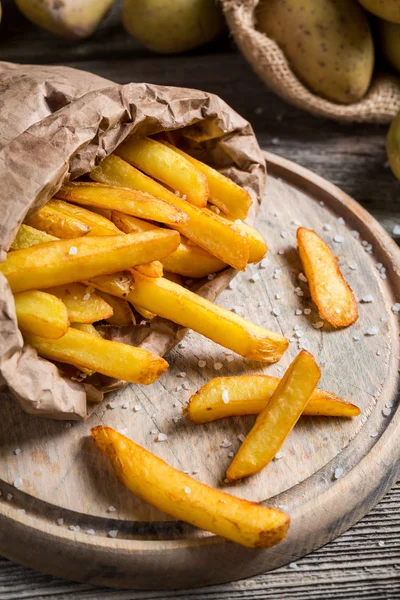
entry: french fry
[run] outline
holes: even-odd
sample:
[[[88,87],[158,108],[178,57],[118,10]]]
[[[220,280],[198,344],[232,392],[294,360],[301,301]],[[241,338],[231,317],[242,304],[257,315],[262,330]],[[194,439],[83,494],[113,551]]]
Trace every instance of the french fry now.
[[[66,215],[56,210],[47,204],[25,221],[27,225],[46,232],[47,233],[62,239],[68,239],[83,236],[90,232],[90,226],[73,216]]]
[[[137,496],[153,505],[158,509],[174,517],[248,547],[255,548],[265,548],[279,543],[285,536],[289,526],[289,516],[278,510],[240,499],[205,485],[172,467],[148,451],[109,427],[99,426],[92,429],[92,435],[97,446],[111,462],[116,475],[125,486]]]
[[[213,378],[192,396],[185,412],[191,421],[198,424],[205,423],[228,417],[259,414],[267,405],[280,382],[279,378],[266,375],[244,375],[237,376]],[[347,402],[332,393],[316,389],[311,396],[301,415],[309,415],[339,417],[357,417],[360,413],[360,409],[353,404]]]
[[[137,271],[149,277],[153,277],[155,278],[163,276],[163,266],[162,262],[158,261],[153,261],[143,265],[139,265],[135,267]]]
[[[112,318],[113,314],[113,307],[95,292],[93,288],[86,286],[81,283],[70,283],[65,285],[48,288],[46,291],[60,299],[65,305],[67,309],[69,319],[71,323],[91,323],[105,319]]]
[[[185,240],[181,238],[181,242],[176,251],[169,256],[162,260],[162,263],[169,272],[191,278],[200,278],[219,271],[228,266],[217,258],[213,256],[203,249],[196,245],[188,245]],[[155,225],[117,211],[113,211],[112,217],[113,221],[120,230],[126,233],[130,233],[147,231],[158,228]]]
[[[287,348],[288,342],[283,336],[266,330],[249,322],[233,313],[164,278],[150,279],[132,270],[134,276],[134,286],[126,299],[136,305],[183,326],[188,327],[221,345],[232,350],[245,357],[262,362],[275,362],[280,359]]]
[[[10,252],[4,262],[0,264],[0,270],[7,279],[13,292],[18,292],[39,287],[44,289],[114,272],[166,256],[174,251],[179,244],[179,234],[168,230],[117,236],[76,238],[72,240],[63,240],[41,244],[28,248]]]
[[[27,225],[22,224],[19,229],[14,239],[10,248],[11,251],[18,250],[26,248],[42,243],[59,240],[60,239],[45,232],[36,229]]]
[[[293,428],[306,406],[320,379],[321,372],[312,355],[306,351],[302,350],[290,365],[271,397],[265,408],[259,414],[253,427],[243,442],[227,471],[227,479],[233,481],[256,473],[263,469],[274,457]]]
[[[87,285],[92,286],[96,289],[119,298],[127,298],[134,285],[134,281],[131,272],[127,271],[123,271],[110,275],[100,276],[87,281]]]
[[[188,218],[186,224],[171,225],[172,229],[177,229],[181,234],[225,263],[239,270],[245,269],[249,256],[249,245],[247,239],[239,230],[234,228],[212,212],[189,204],[134,167],[115,155],[111,155],[104,159],[101,163],[90,175],[94,180],[113,185],[118,185],[143,191],[163,200],[185,212]]]
[[[136,324],[136,320],[134,316],[131,308],[128,302],[122,299],[104,292],[98,291],[97,293],[105,302],[111,306],[113,311],[113,315],[106,319],[108,323],[117,326],[131,326]]]
[[[320,315],[335,327],[346,327],[356,322],[358,318],[358,312],[356,300],[350,287],[345,280],[341,272],[336,259],[328,245],[312,230],[301,227],[297,229],[297,240],[299,253],[303,268],[309,284],[311,296],[318,308]]]
[[[28,333],[54,339],[59,338],[65,334],[68,329],[69,323],[67,310],[64,304],[57,298],[51,294],[36,290],[32,290],[15,294],[14,299],[18,325],[21,330]]]
[[[75,322],[77,323],[71,323],[71,327],[78,330],[89,334],[98,338],[103,338],[100,334],[92,324],[82,323]]]
[[[37,351],[39,355],[47,359],[74,365],[79,369],[86,368],[105,375],[130,382],[148,385],[154,382],[168,368],[168,363],[162,358],[146,350],[121,343],[95,337],[91,334],[70,327],[64,336],[56,340],[48,340],[39,336],[25,335],[25,341]]]
[[[182,224],[188,220],[187,216],[178,208],[167,203],[163,200],[154,197],[141,191],[91,182],[73,182],[67,184],[57,192],[57,197],[73,203],[91,207],[96,207],[116,210],[142,218],[152,220],[171,225]]]
[[[199,171],[205,175],[208,184],[209,192],[209,202],[216,206],[225,213],[236,219],[245,219],[247,215],[252,202],[250,195],[233,181],[212,168],[164,140],[164,144],[194,165]]]
[[[122,158],[155,179],[165,184],[170,188],[177,191],[190,203],[199,207],[206,207],[209,193],[206,176],[193,164],[169,147],[151,138],[140,138],[130,137],[117,147],[115,153]]]
[[[120,234],[119,229],[108,219],[103,216],[85,208],[72,204],[59,199],[53,199],[48,202],[47,206],[70,217],[77,218],[91,228],[87,235],[91,236],[118,235]]]
[[[239,231],[246,238],[249,245],[249,256],[248,263],[258,263],[264,258],[268,250],[264,237],[254,228],[240,220],[240,219],[233,221],[221,215],[218,215],[222,221],[232,228]]]

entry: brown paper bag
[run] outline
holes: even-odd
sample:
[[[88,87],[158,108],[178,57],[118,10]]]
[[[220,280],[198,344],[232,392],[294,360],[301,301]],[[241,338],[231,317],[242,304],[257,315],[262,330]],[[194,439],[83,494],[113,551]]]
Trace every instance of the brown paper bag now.
[[[167,130],[184,129],[179,133],[196,152],[196,156],[210,163],[247,189],[254,201],[249,221],[254,220],[265,185],[265,163],[251,126],[218,97],[201,91],[142,83],[138,84],[118,85],[94,75],[69,68],[0,63],[0,119],[1,127],[0,148],[0,253],[3,260],[19,226],[26,216],[41,208],[66,180],[76,178],[90,171],[121,142],[130,134],[151,135]],[[38,357],[33,349],[24,345],[17,324],[12,295],[4,277],[0,275],[0,387],[9,390],[27,412],[58,419],[84,419],[90,410],[90,402],[101,400],[102,392],[121,386],[122,382],[101,377],[95,379],[95,385],[81,384],[62,375],[55,365]],[[184,329],[162,319],[155,319],[150,327],[139,327],[123,333],[124,340],[164,355],[186,334]],[[197,291],[213,301],[234,275],[233,269],[227,269]],[[121,337],[121,332],[112,327],[111,337]]]
[[[348,105],[335,103],[320,97],[308,89],[297,77],[293,72],[283,52],[275,42],[264,34],[255,29],[254,18],[254,11],[260,0],[221,0],[226,20],[238,46],[257,74],[275,93],[293,105],[319,116],[330,118],[344,122],[365,122],[386,124],[391,122],[400,110],[400,78],[386,74],[375,74],[370,88],[365,97],[359,101]]]

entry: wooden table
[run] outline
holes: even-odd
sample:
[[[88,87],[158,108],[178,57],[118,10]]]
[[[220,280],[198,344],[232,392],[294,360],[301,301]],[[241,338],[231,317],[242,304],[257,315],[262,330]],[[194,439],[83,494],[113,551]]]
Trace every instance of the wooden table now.
[[[297,162],[333,182],[356,199],[375,216],[390,234],[395,224],[400,224],[400,182],[396,181],[388,168],[385,151],[386,127],[371,125],[343,125],[315,118],[287,105],[264,88],[245,61],[233,48],[228,38],[189,55],[168,58],[150,55],[122,32],[118,24],[118,6],[90,41],[77,45],[57,40],[27,23],[10,3],[5,2],[0,60],[42,63],[59,63],[87,70],[122,83],[137,81],[200,88],[218,94],[253,124],[261,147]],[[139,592],[107,590],[69,582],[34,572],[0,558],[0,600],[39,599],[95,599],[130,600],[166,598],[184,598],[217,600],[238,598],[311,600],[369,598],[375,600],[400,598],[400,482],[370,514],[348,532],[325,547],[297,562],[297,568],[286,567],[251,579],[204,589],[172,592]]]

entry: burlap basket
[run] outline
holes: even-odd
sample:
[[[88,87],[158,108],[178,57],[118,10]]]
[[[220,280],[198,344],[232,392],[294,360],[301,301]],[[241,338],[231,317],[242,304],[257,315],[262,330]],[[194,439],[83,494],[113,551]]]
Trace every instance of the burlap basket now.
[[[370,89],[364,98],[358,102],[348,105],[331,102],[316,95],[306,88],[293,72],[283,52],[274,41],[255,29],[254,11],[260,0],[221,0],[227,22],[237,44],[255,71],[268,87],[285,100],[294,105],[316,115],[333,119],[344,122],[360,122],[388,124],[400,110],[400,78],[386,74],[375,74]]]

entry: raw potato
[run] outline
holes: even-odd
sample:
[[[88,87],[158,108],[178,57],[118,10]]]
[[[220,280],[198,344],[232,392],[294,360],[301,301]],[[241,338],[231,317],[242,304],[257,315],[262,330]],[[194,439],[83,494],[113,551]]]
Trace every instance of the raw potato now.
[[[216,206],[225,213],[235,219],[239,219],[243,220],[247,217],[252,201],[251,197],[246,191],[231,180],[214,169],[165,141],[162,142],[185,158],[195,166],[198,170],[204,174],[207,180],[209,191],[209,202]]]
[[[218,272],[227,266],[227,265],[197,245],[189,244],[185,240],[181,238],[181,242],[176,251],[169,256],[162,260],[162,263],[169,272],[174,273],[190,278],[202,278],[209,274]],[[112,217],[113,221],[121,231],[128,233],[141,232],[157,229],[155,225],[117,211],[113,211]]]
[[[191,421],[198,424],[205,423],[228,417],[259,414],[267,405],[280,382],[279,378],[266,375],[244,375],[237,376],[213,378],[201,388],[190,398],[188,406],[185,412]],[[360,415],[360,409],[353,404],[346,402],[332,393],[317,389],[313,393],[303,411],[301,415],[310,415],[340,417],[354,417]]]
[[[148,194],[135,190],[90,182],[74,182],[66,185],[57,192],[57,197],[78,204],[82,204],[86,206],[104,208],[114,210],[118,210],[142,218],[157,221],[171,225],[180,224],[187,221],[186,215],[178,208],[174,207],[160,199],[153,197]]]
[[[52,287],[111,273],[166,256],[174,251],[180,243],[179,234],[173,231],[163,230],[140,234],[133,234],[117,236],[76,238],[72,240],[63,240],[41,244],[28,248],[11,252],[7,256],[6,260],[0,264],[0,271],[7,278],[13,293],[30,289]]]
[[[165,184],[174,191],[178,191],[185,200],[198,207],[206,207],[209,194],[206,176],[191,163],[172,149],[151,138],[140,138],[130,137],[117,147],[115,152],[120,157],[155,179]]]
[[[91,323],[113,317],[113,307],[95,292],[93,288],[86,286],[81,283],[71,283],[65,285],[48,288],[46,291],[60,299],[65,305],[67,309],[69,319],[71,323]]]
[[[28,19],[40,27],[62,37],[69,39],[80,39],[85,38],[92,34],[111,7],[115,0],[65,0],[57,2],[53,0],[16,0],[17,6]]]
[[[92,370],[108,376],[134,383],[149,385],[159,378],[168,368],[168,363],[162,358],[146,350],[121,343],[98,338],[88,333],[70,327],[65,335],[57,340],[47,340],[41,337],[30,335],[24,335],[25,341],[37,351],[39,355],[47,359],[74,365],[79,369],[84,368]]]
[[[358,0],[359,2],[365,9],[384,20],[396,23],[400,23],[400,0]]]
[[[74,217],[87,224],[90,228],[88,235],[92,236],[113,235],[117,235],[121,233],[116,226],[108,219],[103,216],[85,208],[69,203],[59,199],[54,199],[49,201],[47,205],[69,216]]]
[[[131,308],[128,302],[122,299],[104,292],[98,291],[98,295],[102,297],[106,302],[108,304],[112,307],[113,311],[113,315],[106,319],[109,324],[116,326],[131,326],[136,324],[136,320],[134,316]]]
[[[25,221],[27,225],[62,239],[67,239],[74,238],[88,234],[90,231],[90,227],[86,224],[73,216],[68,216],[60,212],[47,204],[36,213]]]
[[[321,372],[312,355],[306,351],[302,350],[290,365],[284,375],[266,406],[258,416],[253,427],[240,447],[226,474],[228,480],[233,481],[256,473],[263,469],[273,458],[279,450],[304,410],[320,379]]]
[[[188,327],[221,345],[247,358],[263,362],[275,362],[279,360],[287,348],[288,342],[283,336],[253,324],[233,313],[164,278],[152,279],[133,271],[135,286],[126,299],[136,305],[183,326]]]
[[[19,329],[23,331],[35,335],[39,335],[46,338],[59,338],[65,334],[68,330],[69,322],[67,310],[63,302],[51,294],[35,290],[15,294],[14,300]]]
[[[367,18],[364,12],[355,0],[325,0],[319,2],[315,0],[261,0],[256,13],[258,29],[276,42],[284,53],[295,73],[313,92],[334,102],[343,103],[352,103],[361,99],[366,93],[370,85],[374,63],[374,52],[373,41]]]
[[[224,25],[222,14],[215,0],[162,0],[124,0],[122,17],[124,26],[129,33],[139,40],[148,48],[156,52],[170,54],[183,52],[204,44],[216,38],[222,30]]]
[[[11,245],[10,250],[18,250],[26,248],[42,243],[58,240],[60,238],[53,236],[29,226],[22,223]]]
[[[174,225],[173,228],[178,230],[181,234],[225,263],[239,270],[244,270],[247,264],[249,256],[249,246],[247,240],[238,230],[234,230],[210,211],[198,208],[179,198],[161,185],[122,159],[114,155],[105,158],[101,163],[90,175],[94,179],[110,185],[117,185],[133,189],[137,189],[162,199],[183,211],[188,216],[188,221],[183,225]]]
[[[386,143],[386,147],[388,159],[391,169],[394,175],[400,180],[400,112],[392,122],[387,135]]]
[[[300,227],[297,231],[297,241],[300,258],[309,284],[311,296],[318,308],[320,315],[335,327],[346,327],[357,321],[358,317],[357,304],[353,292],[345,280],[340,270],[336,259],[328,245],[313,231]]]
[[[124,485],[138,497],[148,502],[160,510],[174,517],[248,547],[255,548],[264,548],[272,546],[284,539],[289,526],[289,516],[278,510],[240,499],[205,485],[172,467],[148,451],[109,427],[99,426],[92,429],[92,435],[98,447],[110,460],[116,475]]]

